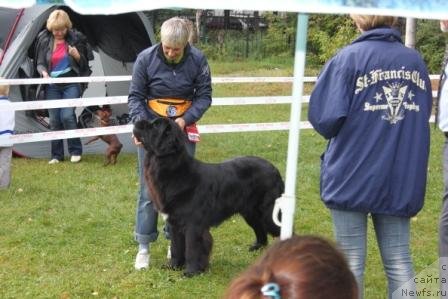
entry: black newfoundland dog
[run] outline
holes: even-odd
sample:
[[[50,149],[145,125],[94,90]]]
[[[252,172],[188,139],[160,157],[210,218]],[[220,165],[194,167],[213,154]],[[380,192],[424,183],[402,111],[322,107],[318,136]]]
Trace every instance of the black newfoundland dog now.
[[[142,120],[135,123],[133,131],[134,136],[142,143],[147,152],[145,160],[145,178],[156,209],[161,212],[168,215],[168,222],[171,226],[171,256],[170,267],[177,268],[186,267],[184,275],[191,276],[204,272],[208,266],[213,240],[209,231],[211,226],[216,226],[238,212],[254,231],[256,236],[256,241],[251,245],[249,250],[256,250],[266,245],[268,233],[274,236],[279,236],[280,228],[272,221],[272,213],[275,201],[284,191],[284,183],[279,172],[269,161],[256,157],[239,157],[218,164],[204,163],[193,158],[188,155],[185,147],[186,137],[178,125],[172,120],[165,118],[158,118],[151,122]]]

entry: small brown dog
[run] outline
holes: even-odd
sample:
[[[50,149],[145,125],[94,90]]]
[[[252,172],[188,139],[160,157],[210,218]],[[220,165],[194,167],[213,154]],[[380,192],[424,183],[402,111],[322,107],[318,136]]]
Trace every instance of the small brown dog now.
[[[89,144],[99,139],[103,140],[104,142],[108,144],[105,155],[105,159],[104,166],[106,166],[110,164],[114,165],[117,161],[117,157],[121,150],[123,145],[115,134],[110,134],[108,135],[104,135],[96,136],[87,141],[85,145]],[[95,113],[100,120],[102,128],[110,125],[110,119],[112,112],[111,108],[108,106],[104,106],[104,107],[95,111]]]

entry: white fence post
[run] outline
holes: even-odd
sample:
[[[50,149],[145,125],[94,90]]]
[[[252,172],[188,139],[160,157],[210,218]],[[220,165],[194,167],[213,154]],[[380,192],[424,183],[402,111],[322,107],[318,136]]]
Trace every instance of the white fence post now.
[[[293,232],[295,207],[296,200],[295,195],[297,168],[299,145],[300,121],[301,109],[303,90],[305,63],[308,22],[308,15],[304,14],[298,14],[296,37],[296,45],[294,65],[293,100],[291,107],[290,125],[289,134],[285,186],[285,191],[281,198],[277,199],[276,203],[276,207],[273,212],[274,221],[278,224],[277,213],[279,206],[281,210],[281,231],[280,238],[285,239],[290,238]]]

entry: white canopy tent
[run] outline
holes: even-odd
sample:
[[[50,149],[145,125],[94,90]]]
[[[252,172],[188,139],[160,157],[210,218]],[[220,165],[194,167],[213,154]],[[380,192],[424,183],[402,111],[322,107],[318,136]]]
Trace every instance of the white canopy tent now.
[[[291,106],[290,127],[288,145],[285,192],[278,200],[274,212],[274,220],[277,216],[278,210],[282,210],[281,233],[281,239],[291,237],[293,230],[293,223],[296,200],[295,192],[296,188],[297,166],[298,159],[301,103],[303,88],[308,20],[307,13],[325,13],[329,14],[344,13],[373,14],[432,19],[448,19],[448,0],[403,0],[399,1],[389,0],[364,1],[350,0],[280,0],[276,1],[270,0],[247,1],[233,0],[222,1],[210,0],[206,1],[200,0],[166,0],[161,2],[142,0],[100,0],[96,1],[84,0],[66,0],[61,2],[81,14],[114,14],[137,11],[167,8],[215,9],[277,11],[298,12],[298,16],[295,58],[294,64],[293,101]],[[0,6],[17,8],[35,5],[36,1],[28,0],[17,1],[0,0]],[[38,1],[39,4],[47,1]]]

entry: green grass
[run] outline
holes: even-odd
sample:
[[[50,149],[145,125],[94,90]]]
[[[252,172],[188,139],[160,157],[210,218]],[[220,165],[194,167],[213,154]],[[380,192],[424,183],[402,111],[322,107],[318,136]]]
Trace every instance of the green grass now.
[[[211,71],[214,76],[293,76],[293,64],[294,62],[292,58],[278,57],[276,58],[257,60],[231,61],[226,62],[220,61],[209,61]]]
[[[116,166],[102,167],[102,155],[85,155],[79,164],[64,163],[49,165],[45,159],[13,159],[13,183],[8,190],[0,192],[0,298],[220,298],[231,280],[257,258],[261,252],[249,253],[247,249],[254,237],[249,228],[239,216],[234,217],[211,231],[215,241],[211,261],[211,268],[204,274],[190,279],[184,278],[180,272],[163,269],[168,242],[161,235],[151,248],[151,268],[147,271],[136,272],[133,268],[136,247],[133,237],[137,185],[136,156],[122,153]],[[332,239],[332,226],[329,214],[319,197],[319,178],[320,156],[327,143],[312,130],[305,130],[301,132],[297,185],[297,204],[295,216],[295,232],[303,234],[316,234]],[[432,141],[426,202],[422,211],[412,223],[412,250],[417,274],[436,261],[438,216],[441,207],[442,183],[441,151],[443,144],[443,136],[439,131],[432,129]],[[285,169],[288,133],[282,131],[221,134],[203,134],[197,149],[197,158],[210,162],[216,162],[239,155],[258,155],[270,160],[285,174]],[[285,121],[289,120],[289,105],[233,107],[212,107],[200,123],[204,124]],[[386,298],[386,282],[373,232],[370,228],[368,243],[369,249],[366,273],[366,298]],[[235,91],[233,87],[227,94],[223,88],[221,96],[226,96]],[[264,86],[266,93],[273,92],[269,86]],[[242,91],[248,85],[236,85]],[[306,106],[301,119],[305,119]]]

